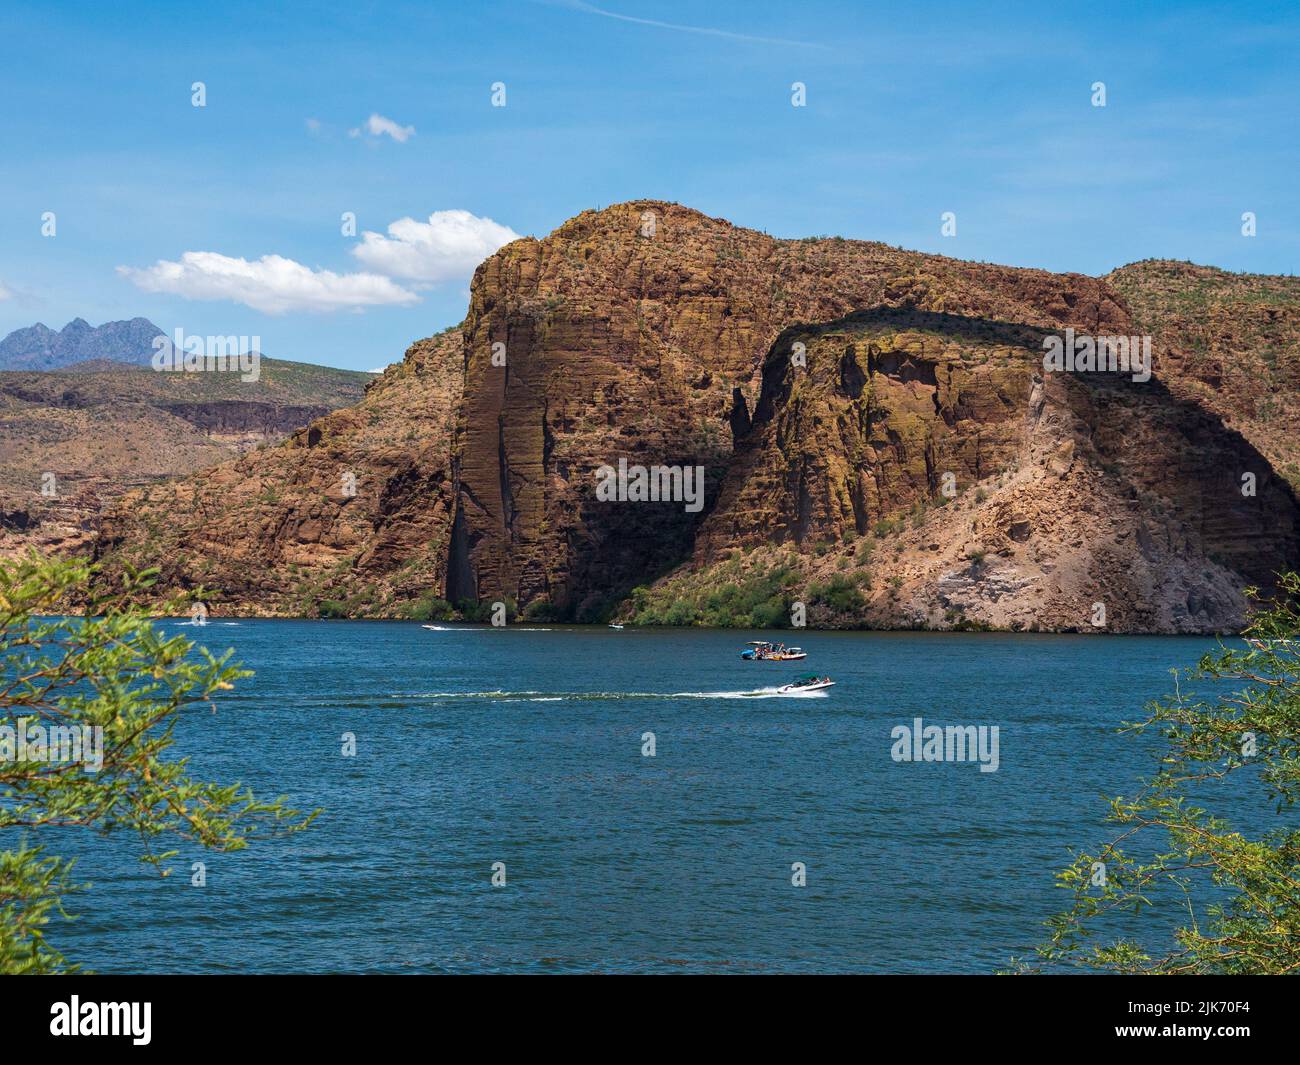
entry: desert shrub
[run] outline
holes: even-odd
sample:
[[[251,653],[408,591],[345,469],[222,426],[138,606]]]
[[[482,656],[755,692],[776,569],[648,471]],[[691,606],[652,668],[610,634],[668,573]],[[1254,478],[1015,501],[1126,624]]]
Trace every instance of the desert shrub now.
[[[895,535],[903,530],[904,524],[902,520],[897,518],[883,518],[876,523],[875,530],[875,535],[880,538],[884,538]]]
[[[450,603],[432,593],[428,593],[416,600],[402,605],[399,610],[402,616],[410,620],[423,622],[451,620],[454,616],[454,610]]]
[[[857,587],[856,582],[840,574],[834,574],[826,584],[814,585],[808,590],[812,601],[826,606],[839,613],[850,613],[860,610],[866,603]]]

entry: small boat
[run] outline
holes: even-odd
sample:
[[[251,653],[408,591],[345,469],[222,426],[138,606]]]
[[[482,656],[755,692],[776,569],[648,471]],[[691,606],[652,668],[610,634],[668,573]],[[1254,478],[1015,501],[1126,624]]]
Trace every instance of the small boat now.
[[[752,661],[795,661],[805,659],[808,655],[797,647],[786,648],[784,644],[775,644],[769,641],[750,641],[750,648],[742,651],[740,657],[745,660]]]
[[[624,624],[610,623],[607,628],[617,631],[622,631],[624,628]]]
[[[795,694],[823,690],[833,686],[834,682],[828,677],[820,677],[812,675],[799,678],[792,682],[776,689],[778,694]]]

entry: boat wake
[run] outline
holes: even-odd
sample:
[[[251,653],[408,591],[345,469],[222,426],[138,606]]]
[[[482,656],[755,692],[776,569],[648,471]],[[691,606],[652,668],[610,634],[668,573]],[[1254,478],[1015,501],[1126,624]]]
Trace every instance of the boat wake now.
[[[638,699],[715,699],[721,700],[789,698],[826,698],[826,691],[783,691],[775,686],[745,691],[675,692],[573,692],[567,693],[531,691],[443,692],[427,692],[397,693],[393,698],[444,699],[480,699],[507,702],[564,702],[619,701]]]
[[[444,625],[422,624],[421,628],[432,631],[443,632],[484,632],[491,631],[540,632],[548,632],[553,630],[549,628],[516,626],[491,626],[463,624],[459,625]]]

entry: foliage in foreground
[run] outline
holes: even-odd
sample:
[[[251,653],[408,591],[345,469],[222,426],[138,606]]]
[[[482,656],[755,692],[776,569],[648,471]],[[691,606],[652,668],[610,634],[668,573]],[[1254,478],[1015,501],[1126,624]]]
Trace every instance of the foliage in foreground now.
[[[64,896],[83,887],[71,879],[72,862],[45,852],[60,830],[91,829],[107,834],[125,832],[138,842],[142,858],[165,876],[178,850],[161,848],[181,842],[217,851],[241,850],[253,838],[298,831],[312,819],[278,801],[264,802],[238,784],[220,785],[191,778],[186,759],[168,757],[182,709],[206,702],[250,674],[202,650],[192,657],[193,643],[181,637],[165,637],[130,601],[153,583],[153,573],[127,573],[122,586],[111,594],[89,592],[92,567],[83,562],[33,558],[0,564],[0,849],[0,973],[48,973],[76,969],[46,939],[50,920],[66,916]],[[65,755],[73,736],[88,738],[101,729],[99,755],[74,761],[60,757],[55,737],[62,737]],[[89,596],[85,618],[47,617],[78,596]]]
[[[1137,732],[1160,729],[1167,743],[1158,773],[1134,797],[1112,799],[1107,820],[1120,828],[1112,840],[1093,854],[1083,853],[1056,880],[1074,895],[1072,908],[1048,921],[1051,936],[1031,963],[1019,961],[1018,972],[1080,967],[1128,973],[1193,974],[1286,974],[1300,971],[1300,829],[1293,827],[1300,781],[1300,575],[1283,577],[1281,600],[1255,614],[1243,648],[1223,649],[1203,657],[1189,679],[1233,682],[1239,689],[1212,702],[1176,695],[1149,708],[1147,721],[1129,727]],[[1199,805],[1206,795],[1222,795],[1226,788],[1235,812],[1258,822],[1277,817],[1279,826],[1253,838],[1247,830]],[[1138,914],[1148,926],[1139,940],[1103,937],[1102,929],[1112,918]]]

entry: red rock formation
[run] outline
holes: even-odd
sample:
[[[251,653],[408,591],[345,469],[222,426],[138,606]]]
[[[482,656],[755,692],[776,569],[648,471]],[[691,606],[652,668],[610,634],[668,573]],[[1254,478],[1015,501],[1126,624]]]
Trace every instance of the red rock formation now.
[[[834,319],[861,308],[899,306],[1005,321],[1095,329],[1128,322],[1110,292],[1097,279],[975,264],[845,240],[781,241],[672,204],[646,200],[579,215],[542,241],[518,240],[491,257],[477,271],[466,323],[466,382],[456,441],[458,515],[450,565],[450,597],[544,599],[582,617],[689,554],[697,519],[677,505],[605,505],[594,500],[596,468],[623,458],[646,465],[703,465],[711,502],[731,457],[733,418],[745,419],[737,395],[751,406],[757,386],[756,371],[777,334],[794,323]],[[506,366],[492,364],[493,343],[505,344]]]
[[[638,201],[576,216],[543,240],[517,240],[479,266],[463,326],[412,348],[356,408],[321,419],[284,446],[136,498],[119,510],[98,545],[104,560],[161,561],[167,585],[216,584],[227,610],[312,614],[323,602],[356,614],[395,615],[419,597],[498,600],[587,620],[615,608],[634,586],[658,581],[651,595],[690,601],[744,550],[757,566],[779,557],[796,595],[857,561],[861,542],[885,525],[860,610],[813,605],[814,622],[848,624],[1086,628],[1093,603],[1106,602],[1111,630],[1202,631],[1231,627],[1242,615],[1241,586],[1297,561],[1296,498],[1276,468],[1295,459],[1296,441],[1280,441],[1252,421],[1243,436],[1226,424],[1259,397],[1240,387],[1221,391],[1177,357],[1191,327],[1150,294],[1149,274],[1116,272],[1121,293],[1101,279],[971,263],[842,239],[778,240],[669,203]],[[1042,336],[1053,329],[1126,336],[1162,322],[1155,379],[1142,385],[1110,375],[1042,375]],[[647,466],[703,466],[708,506],[694,514],[678,502],[607,502],[596,498],[597,469],[623,460]],[[335,488],[342,470],[357,470],[359,494],[347,500]],[[947,472],[963,494],[952,502],[942,492]],[[1244,472],[1258,478],[1254,497],[1239,492]],[[1295,334],[1276,337],[1290,366]],[[796,369],[789,354],[802,343],[807,365]],[[1163,294],[1183,282],[1158,272]]]

